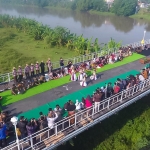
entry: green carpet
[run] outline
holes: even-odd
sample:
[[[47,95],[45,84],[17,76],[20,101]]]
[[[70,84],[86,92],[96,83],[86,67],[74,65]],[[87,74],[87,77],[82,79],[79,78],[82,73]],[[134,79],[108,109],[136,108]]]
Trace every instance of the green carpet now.
[[[61,108],[62,107],[63,107],[65,103],[69,100],[71,100],[75,102],[78,98],[79,101],[81,101],[82,97],[86,97],[89,93],[89,95],[93,94],[93,93],[97,87],[100,87],[105,86],[105,82],[107,84],[109,82],[113,83],[116,82],[117,78],[125,79],[128,76],[132,74],[133,75],[135,75],[139,73],[138,71],[133,70],[128,72],[127,72],[123,74],[117,76],[99,83],[95,84],[92,86],[87,87],[82,89],[82,90],[77,91],[63,97],[55,100],[44,105],[38,107],[29,111],[23,113],[18,116],[18,117],[20,116],[24,116],[29,119],[34,118],[38,119],[37,118],[39,117],[39,112],[41,111],[46,115],[48,113],[48,109],[51,108],[55,108],[56,105],[59,104]],[[64,114],[67,115],[67,113]]]
[[[45,83],[33,88],[28,90],[22,95],[15,95],[17,96],[11,95],[10,91],[8,91],[1,93],[2,98],[3,96],[2,105],[5,106],[12,103],[19,101],[32,96],[49,90],[65,84],[70,82],[70,80],[69,82],[70,76],[65,76],[65,77],[57,79],[58,80],[53,80]],[[123,61],[112,64],[109,64],[103,67],[104,68],[97,69],[97,73],[101,72],[121,66],[128,63],[132,62],[141,58],[145,57],[145,56],[138,54],[134,53],[133,55],[125,58],[124,59]]]

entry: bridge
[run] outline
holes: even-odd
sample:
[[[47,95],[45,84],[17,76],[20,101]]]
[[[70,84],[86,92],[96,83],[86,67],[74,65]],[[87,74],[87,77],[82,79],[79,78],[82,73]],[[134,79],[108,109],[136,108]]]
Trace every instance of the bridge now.
[[[97,110],[94,105],[92,107],[77,112],[72,116],[67,117],[62,120],[59,122],[55,123],[54,128],[54,134],[51,135],[51,130],[50,128],[46,128],[37,132],[31,136],[25,138],[19,141],[15,142],[8,146],[2,149],[3,150],[29,150],[33,149],[39,150],[43,149],[44,150],[51,150],[57,147],[70,139],[71,139],[79,134],[84,131],[88,129],[98,123],[99,123],[105,119],[121,110],[142,98],[150,93],[150,78],[139,84],[129,88],[129,89],[121,91],[121,92],[103,100],[100,104]],[[70,120],[74,120],[73,122]]]

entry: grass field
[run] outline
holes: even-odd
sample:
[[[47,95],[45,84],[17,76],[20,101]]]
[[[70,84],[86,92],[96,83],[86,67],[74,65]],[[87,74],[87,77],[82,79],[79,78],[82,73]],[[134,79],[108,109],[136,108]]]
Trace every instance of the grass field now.
[[[1,93],[2,94],[0,95],[4,97],[2,103],[2,105],[7,105],[24,99],[32,96],[43,92],[57,87],[65,84],[70,82],[69,80],[70,76],[65,76],[65,77],[57,79],[58,80],[53,80],[45,83],[33,88],[28,90],[22,95],[17,95],[15,96],[11,95],[10,91],[8,91]],[[115,63],[116,64],[109,64],[105,66],[104,67],[97,70],[97,74],[99,72],[107,71],[106,70],[112,69],[116,67],[121,66],[125,64],[129,63],[144,57],[143,55],[137,54],[133,54],[133,55],[124,59],[123,61]]]
[[[26,63],[34,63],[37,61],[41,62],[41,60],[45,61],[50,57],[53,62],[56,61],[57,61],[61,58],[59,57],[67,58],[72,57],[77,55],[78,54],[74,51],[71,51],[66,48],[62,47],[57,47],[51,48],[43,41],[36,41],[30,36],[27,33],[19,32],[15,29],[4,28],[0,28],[0,69],[0,73],[10,72],[15,65],[16,67],[19,65],[20,65],[24,67]]]

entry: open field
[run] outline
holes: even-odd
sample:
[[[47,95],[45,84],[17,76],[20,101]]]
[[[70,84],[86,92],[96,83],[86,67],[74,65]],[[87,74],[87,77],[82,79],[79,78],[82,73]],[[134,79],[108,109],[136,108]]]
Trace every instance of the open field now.
[[[26,63],[34,63],[37,61],[41,62],[40,61],[42,60],[45,61],[50,57],[53,62],[56,61],[57,61],[61,58],[59,57],[67,58],[72,57],[77,55],[77,53],[76,52],[72,50],[72,51],[69,50],[65,47],[50,47],[43,41],[35,41],[29,34],[17,31],[16,29],[10,28],[0,28],[0,69],[0,73],[9,72],[11,71],[14,66],[16,66],[20,65],[24,67]]]

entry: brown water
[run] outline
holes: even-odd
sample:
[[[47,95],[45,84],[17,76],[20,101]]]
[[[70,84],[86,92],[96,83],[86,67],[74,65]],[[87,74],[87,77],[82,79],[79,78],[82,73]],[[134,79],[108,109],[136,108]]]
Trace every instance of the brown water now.
[[[52,27],[61,26],[62,26],[69,29],[72,33],[76,33],[78,35],[83,34],[84,37],[88,37],[89,38],[93,37],[93,39],[98,38],[100,43],[105,43],[109,41],[111,37],[112,38],[119,42],[120,40],[124,44],[128,44],[133,42],[140,41],[142,40],[144,31],[144,30],[148,31],[146,33],[145,39],[149,39],[150,37],[150,21],[149,23],[143,20],[136,20],[131,18],[114,16],[92,15],[88,13],[84,13],[65,10],[51,9],[41,8],[22,6],[0,6],[0,14],[9,14],[9,15],[25,17],[36,20]]]

